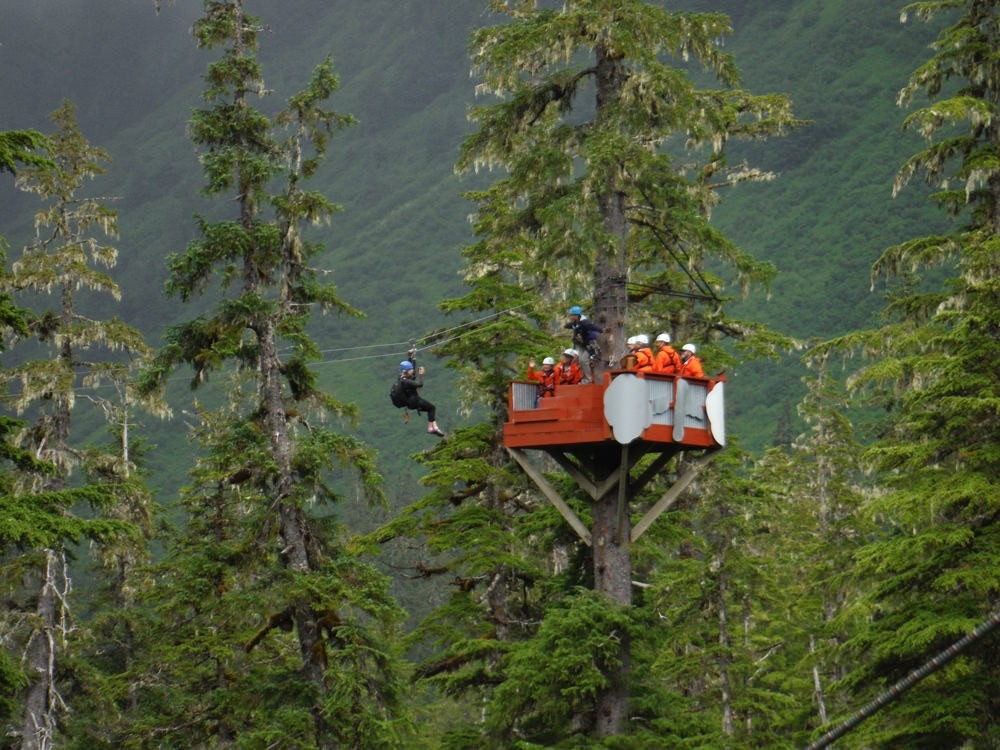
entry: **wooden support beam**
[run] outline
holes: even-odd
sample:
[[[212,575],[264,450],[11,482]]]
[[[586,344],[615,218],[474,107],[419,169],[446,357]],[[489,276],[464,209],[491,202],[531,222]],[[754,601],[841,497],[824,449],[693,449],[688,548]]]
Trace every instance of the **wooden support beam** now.
[[[572,477],[584,492],[595,502],[603,498],[614,488],[618,485],[623,468],[627,472],[632,466],[625,467],[624,464],[620,464],[604,479],[599,482],[592,479],[585,474],[580,466],[568,457],[565,451],[559,450],[548,450],[549,455]],[[631,460],[633,465],[644,455],[646,451],[642,451]]]
[[[549,450],[548,453],[560,466],[565,472],[571,476],[580,488],[590,496],[592,500],[596,501],[602,496],[604,491],[589,477],[584,474],[580,467],[566,456],[565,452],[558,450]]]
[[[663,451],[641,475],[630,484],[632,497],[640,492],[647,485],[649,481],[660,473],[667,463],[671,459],[680,451],[676,448],[672,448]]]
[[[639,522],[633,528],[631,534],[631,541],[635,542],[661,514],[667,510],[701,471],[714,457],[721,448],[713,448],[708,450],[696,459],[677,480],[671,488],[650,508]]]
[[[513,448],[507,448],[508,452],[572,527],[584,543],[590,546],[592,542],[591,533],[579,518],[560,496],[553,486],[547,481],[542,473],[521,449]]]

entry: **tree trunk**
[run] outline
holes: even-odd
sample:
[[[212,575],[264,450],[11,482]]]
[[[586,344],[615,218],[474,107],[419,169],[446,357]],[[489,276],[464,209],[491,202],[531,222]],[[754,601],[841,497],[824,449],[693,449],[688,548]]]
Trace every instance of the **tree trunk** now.
[[[55,639],[58,625],[59,599],[56,583],[61,561],[55,551],[46,548],[43,577],[36,609],[36,626],[27,644],[26,671],[34,680],[28,688],[23,717],[22,740],[21,750],[45,750],[52,747],[56,724],[56,713],[59,701],[54,685],[56,646]]]
[[[828,719],[825,697],[818,663],[815,659],[816,650],[815,643],[815,637],[810,633],[809,642],[809,648],[810,652],[814,657],[814,661],[812,669],[814,686],[814,697],[816,701],[820,725],[827,725]]]
[[[595,382],[600,382],[605,363],[617,364],[625,354],[625,332],[626,328],[628,263],[626,241],[625,196],[616,185],[614,176],[608,165],[601,165],[609,171],[606,181],[606,190],[598,197],[599,209],[603,218],[604,229],[610,239],[611,245],[597,248],[594,277],[594,319],[604,330],[598,340],[601,346],[601,360],[594,368]],[[597,117],[601,118],[604,111],[618,100],[624,80],[624,72],[618,59],[608,55],[602,46],[597,51],[597,88],[596,99]]]
[[[728,631],[728,614],[726,597],[727,591],[727,584],[725,574],[720,574],[717,606],[718,610],[720,656],[718,662],[720,684],[722,715],[721,731],[724,736],[731,738],[734,734],[734,717],[731,680],[729,670],[730,637]]]
[[[288,428],[288,418],[284,400],[281,369],[276,346],[277,338],[273,321],[266,318],[260,322],[256,330],[260,349],[261,397],[264,403],[265,417],[273,457],[279,469],[274,498],[279,518],[279,532],[283,542],[283,556],[286,567],[300,573],[309,572],[313,567],[310,551],[308,521],[303,510],[290,500],[294,485],[292,462],[293,445]],[[302,675],[316,685],[318,697],[325,693],[324,673],[327,659],[326,644],[321,631],[320,614],[309,602],[293,603],[293,613],[302,661]],[[326,725],[319,700],[313,709],[318,745],[325,748]]]
[[[629,497],[625,497],[625,512],[620,514],[618,489],[613,489],[593,504],[593,526],[592,530],[595,591],[603,593],[612,606],[627,607],[632,605],[630,539],[630,521],[627,509]],[[606,672],[608,683],[598,694],[596,700],[596,721],[595,730],[598,736],[611,736],[624,733],[629,710],[630,673],[631,668],[630,641],[628,633],[618,633],[621,665],[615,670]],[[608,473],[618,462],[609,460],[606,467]]]
[[[626,245],[625,197],[615,183],[614,172],[608,165],[601,165],[607,172],[605,189],[598,198],[605,231],[610,240],[607,246],[597,248],[594,277],[595,290],[594,319],[605,330],[600,339],[602,359],[594,368],[594,380],[600,383],[605,363],[617,364],[624,354],[627,305],[626,285],[628,270]],[[593,504],[593,529],[594,589],[604,594],[615,606],[628,607],[632,604],[631,575],[629,496],[620,497],[617,490],[608,493]],[[600,737],[623,734],[628,715],[631,660],[629,634],[620,635],[620,668],[607,672],[608,685],[596,695],[596,732]],[[597,51],[597,81],[596,104],[599,120],[620,97],[624,78],[624,71],[618,58],[612,55],[600,44]],[[623,456],[617,452],[605,458],[602,472],[606,477],[622,462]],[[624,512],[619,513],[620,503],[624,503]]]

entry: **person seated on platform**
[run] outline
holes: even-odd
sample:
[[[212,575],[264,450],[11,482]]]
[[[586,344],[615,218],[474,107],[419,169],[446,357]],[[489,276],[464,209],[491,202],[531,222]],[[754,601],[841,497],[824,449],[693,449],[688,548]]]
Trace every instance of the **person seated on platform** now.
[[[583,378],[583,374],[578,362],[579,353],[574,349],[569,348],[563,351],[562,361],[556,368],[558,385],[574,385],[580,383]]]
[[[700,378],[704,377],[704,373],[701,360],[696,355],[696,346],[692,343],[688,343],[683,346],[680,354],[682,365],[680,375],[683,377],[696,377]]]
[[[682,366],[680,356],[672,346],[671,341],[671,337],[669,333],[661,333],[656,338],[654,342],[657,348],[653,365],[653,372],[661,374],[676,375],[680,373]]]
[[[555,369],[555,360],[551,357],[545,357],[542,362],[542,368],[539,372],[535,370],[535,363],[534,359],[529,360],[527,375],[527,380],[535,380],[538,384],[538,392],[536,398],[536,406],[538,398],[551,397],[555,395],[555,390],[558,383],[558,374]]]
[[[651,372],[653,369],[653,363],[654,359],[652,351],[649,346],[649,339],[644,333],[630,337],[626,342],[628,351],[626,357],[635,357],[635,365],[629,368],[639,371]]]

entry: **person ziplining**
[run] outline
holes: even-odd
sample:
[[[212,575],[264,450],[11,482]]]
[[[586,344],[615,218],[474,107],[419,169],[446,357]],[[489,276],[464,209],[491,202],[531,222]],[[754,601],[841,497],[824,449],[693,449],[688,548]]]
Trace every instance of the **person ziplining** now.
[[[436,408],[434,404],[421,397],[420,390],[424,385],[423,377],[426,371],[423,366],[417,367],[415,363],[415,350],[410,349],[407,358],[399,364],[399,376],[390,391],[390,399],[396,408],[413,409],[418,413],[426,412],[428,422],[427,433],[441,437],[445,437],[445,433],[440,429],[436,421]],[[403,420],[409,422],[409,413],[404,411]]]

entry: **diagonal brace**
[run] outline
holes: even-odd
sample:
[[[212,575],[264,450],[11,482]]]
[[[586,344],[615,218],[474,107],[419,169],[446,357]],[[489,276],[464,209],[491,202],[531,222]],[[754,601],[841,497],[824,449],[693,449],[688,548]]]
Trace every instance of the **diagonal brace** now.
[[[661,498],[650,508],[639,522],[633,527],[630,539],[634,543],[656,519],[671,506],[701,471],[714,457],[721,448],[712,448],[707,450],[692,463]]]
[[[553,486],[549,483],[541,472],[521,449],[513,448],[507,448],[508,452],[521,467],[528,476],[544,494],[576,532],[583,542],[589,546],[592,542],[591,533],[579,518],[560,496]]]

